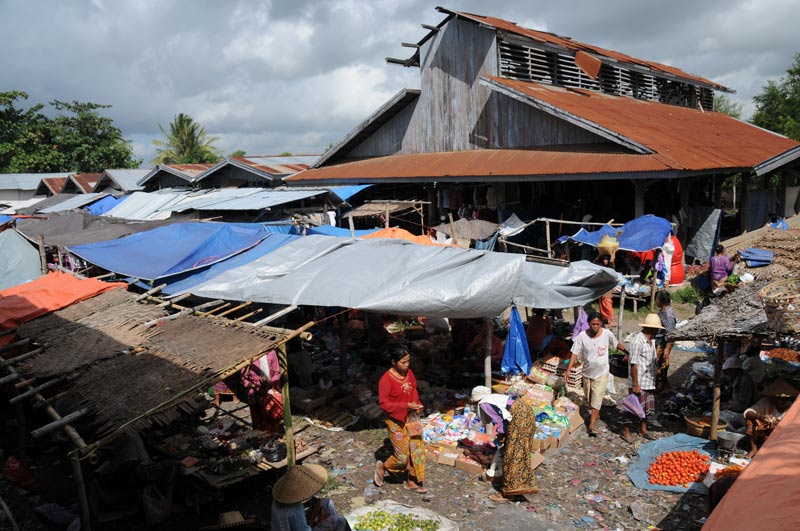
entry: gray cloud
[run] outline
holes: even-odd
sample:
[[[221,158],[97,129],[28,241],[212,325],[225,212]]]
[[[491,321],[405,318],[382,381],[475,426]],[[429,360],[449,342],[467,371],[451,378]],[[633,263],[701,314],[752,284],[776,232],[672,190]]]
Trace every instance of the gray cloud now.
[[[415,0],[404,2],[353,0],[244,1],[110,0],[39,1],[7,0],[0,3],[0,31],[4,45],[0,66],[4,74],[0,90],[22,89],[30,93],[32,102],[73,99],[114,105],[108,112],[133,145],[137,155],[149,161],[153,154],[151,140],[159,135],[158,124],[166,125],[177,112],[187,113],[202,123],[226,153],[240,148],[252,153],[319,152],[340,138],[401,88],[418,86],[418,71],[384,63],[384,56],[406,57],[412,52],[399,43],[419,40],[425,33],[420,24],[437,24],[443,17],[433,9],[441,0]],[[462,0],[448,5],[453,9],[499,17],[647,59],[665,62],[738,90],[732,97],[752,113],[752,99],[769,80],[782,77],[798,49],[793,26],[800,17],[800,4],[794,0],[759,2],[732,0],[653,2],[626,0],[557,2],[512,0],[491,4],[477,0]]]

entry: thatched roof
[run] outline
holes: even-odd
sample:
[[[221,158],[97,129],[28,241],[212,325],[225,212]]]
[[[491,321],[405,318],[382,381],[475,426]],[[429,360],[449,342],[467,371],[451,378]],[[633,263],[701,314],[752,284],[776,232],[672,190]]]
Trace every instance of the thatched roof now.
[[[765,285],[762,281],[742,286],[734,292],[714,299],[712,304],[702,309],[700,313],[691,319],[686,325],[676,328],[668,337],[673,340],[701,340],[710,341],[718,338],[735,339],[770,333],[763,305],[757,297],[758,291]]]
[[[768,266],[746,269],[749,273],[753,274],[757,280],[774,281],[784,279],[800,277],[800,265],[797,260],[800,255],[800,216],[794,216],[786,220],[790,228],[786,230],[764,227],[722,242],[728,255],[732,256],[738,251],[751,247],[772,251],[774,255],[772,264]]]

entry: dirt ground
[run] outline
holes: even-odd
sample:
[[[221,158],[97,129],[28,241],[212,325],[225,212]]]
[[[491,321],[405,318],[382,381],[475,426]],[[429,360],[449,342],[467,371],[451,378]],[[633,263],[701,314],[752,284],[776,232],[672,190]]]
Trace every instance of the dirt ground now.
[[[495,504],[487,496],[494,491],[490,483],[453,467],[430,463],[425,484],[430,493],[423,495],[405,490],[400,482],[393,482],[389,477],[381,489],[372,485],[375,460],[383,447],[386,433],[384,428],[332,431],[311,424],[300,436],[321,449],[304,461],[321,463],[330,471],[330,479],[322,494],[332,498],[339,512],[346,514],[358,507],[386,499],[426,508],[457,522],[461,529],[488,530],[507,529],[558,530],[592,529],[629,530],[649,529],[698,530],[706,513],[704,497],[694,494],[680,494],[635,489],[626,474],[627,466],[642,441],[637,439],[631,446],[619,438],[622,414],[616,406],[603,407],[600,425],[602,432],[597,438],[589,438],[583,428],[572,434],[564,447],[546,452],[544,461],[536,470],[539,493],[528,496],[526,502]],[[195,529],[213,524],[221,512],[237,510],[254,520],[253,529],[268,529],[271,484],[278,478],[278,472],[265,473],[219,492],[215,500],[192,509],[183,509],[162,526],[147,526],[140,515],[100,526],[94,529]],[[21,530],[65,529],[44,524],[34,514],[32,507],[53,501],[67,507],[77,501],[68,464],[57,447],[46,451],[33,450],[34,463],[31,471],[42,488],[33,495],[0,479],[0,495],[11,506]],[[670,378],[675,389],[679,390],[693,362],[707,359],[702,353],[674,350]],[[637,316],[626,310],[620,340],[636,330],[648,311],[644,308]],[[663,425],[652,430],[660,437],[683,431],[683,425],[673,425],[661,418]],[[241,404],[224,402],[225,409],[240,409],[236,415],[249,416]],[[675,308],[680,320],[691,315],[689,305]],[[617,400],[627,392],[625,382],[617,380]],[[0,515],[0,529],[11,529],[7,522]]]

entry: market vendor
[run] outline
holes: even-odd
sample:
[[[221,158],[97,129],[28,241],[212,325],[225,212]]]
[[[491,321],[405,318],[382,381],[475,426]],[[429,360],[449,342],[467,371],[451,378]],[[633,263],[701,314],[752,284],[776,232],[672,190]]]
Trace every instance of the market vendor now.
[[[423,406],[420,401],[415,377],[410,368],[411,355],[404,346],[394,346],[390,352],[391,366],[380,379],[378,389],[379,405],[386,415],[385,421],[394,453],[385,462],[377,460],[373,481],[376,486],[383,487],[385,472],[396,474],[407,473],[405,489],[421,494],[429,492],[422,486],[425,476],[426,456],[421,427],[418,420],[414,423],[409,417],[417,417]]]
[[[745,433],[750,437],[751,449],[747,456],[750,457],[754,456],[760,447],[770,435],[798,395],[798,391],[780,377],[762,392],[763,397],[744,412],[746,423]]]
[[[520,396],[512,405],[510,409],[512,419],[508,426],[508,435],[506,440],[503,461],[503,480],[500,491],[489,496],[490,500],[500,503],[519,500],[521,496],[538,493],[531,456],[537,451],[533,448],[537,428],[535,407],[537,406],[535,401],[525,396]]]
[[[709,270],[711,275],[712,289],[716,290],[718,288],[724,287],[726,280],[733,268],[733,264],[725,253],[723,245],[718,244],[715,249],[715,255],[711,258]]]
[[[328,498],[320,499],[313,497],[326,485],[328,478],[328,474],[324,467],[314,464],[293,465],[275,484],[272,490],[273,503],[271,508],[270,527],[273,531],[346,531],[350,529],[349,525],[343,516],[337,515],[332,501]],[[307,513],[303,502],[308,502],[309,508]]]
[[[591,411],[588,432],[589,436],[596,436],[595,425],[600,413],[604,396],[607,388],[609,373],[609,352],[613,347],[623,352],[628,352],[624,345],[620,343],[611,331],[603,328],[603,318],[599,312],[590,312],[588,316],[589,329],[583,331],[573,340],[572,353],[565,374],[565,379],[568,379],[574,365],[580,359],[583,366],[582,370],[584,394]]]
[[[658,330],[663,329],[659,315],[651,313],[647,315],[644,322],[640,323],[641,331],[635,335],[631,342],[630,348],[629,371],[629,392],[636,395],[645,414],[645,418],[639,418],[639,433],[643,437],[651,440],[655,438],[652,433],[647,431],[647,418],[655,412],[655,399],[654,392],[656,388],[656,378],[658,369],[655,337]],[[620,438],[629,443],[633,442],[627,421],[623,426],[623,432]]]
[[[743,414],[748,407],[755,402],[758,393],[755,383],[751,377],[743,368],[741,360],[734,356],[726,359],[723,365],[723,374],[730,382],[727,388],[729,392],[728,399],[721,404],[720,418],[726,421],[733,430],[739,430],[745,426],[745,418]]]
[[[513,399],[507,395],[503,394],[492,393],[490,388],[483,386],[477,386],[473,388],[469,401],[477,405],[480,418],[484,425],[492,424],[495,427],[498,440],[503,441],[508,423],[513,419],[509,409]]]

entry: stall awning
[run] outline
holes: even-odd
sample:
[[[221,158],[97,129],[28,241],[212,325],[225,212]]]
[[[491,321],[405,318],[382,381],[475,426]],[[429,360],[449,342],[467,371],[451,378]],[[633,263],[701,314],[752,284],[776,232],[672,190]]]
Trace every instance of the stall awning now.
[[[604,235],[616,236],[619,243],[619,250],[642,252],[662,247],[672,229],[671,223],[667,220],[653,215],[645,215],[626,223],[619,227],[604,226],[595,231],[580,230],[572,236],[564,236],[558,240],[562,243],[569,240],[596,247]]]
[[[38,251],[15,230],[10,229],[0,232],[0,290],[7,289],[42,276],[40,259]]]
[[[363,240],[318,236],[308,236],[284,246],[253,262],[228,271],[190,290],[193,294],[205,297],[291,305],[341,306],[395,314],[458,317],[495,317],[512,303],[543,308],[554,308],[580,305],[593,301],[616,284],[616,275],[613,271],[585,262],[574,263],[567,267],[527,262],[524,255],[497,253],[450,247],[422,246],[400,240],[379,239]]]
[[[110,271],[144,280],[152,280],[207,267],[252,247],[268,236],[269,232],[260,225],[239,223],[208,223],[194,222],[168,225],[115,240],[68,247],[69,251],[93,264]]]

